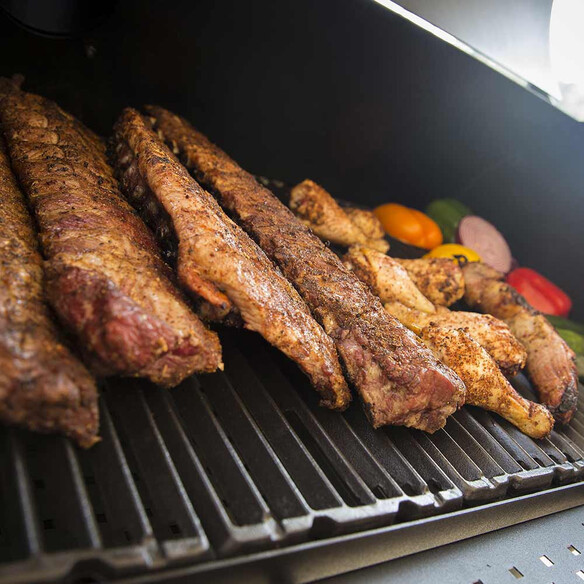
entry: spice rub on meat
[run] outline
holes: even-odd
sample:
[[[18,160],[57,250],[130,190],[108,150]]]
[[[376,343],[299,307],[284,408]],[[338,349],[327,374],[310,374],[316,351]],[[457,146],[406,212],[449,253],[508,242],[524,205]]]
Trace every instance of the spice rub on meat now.
[[[156,128],[194,173],[198,181],[218,198],[220,202],[278,266],[303,297],[315,317],[334,341],[350,379],[358,390],[372,424],[376,427],[388,424],[406,425],[433,432],[444,425],[446,418],[460,406],[464,398],[464,385],[456,374],[438,361],[416,337],[385,311],[381,303],[292,212],[224,153],[184,120],[161,108],[148,107]]]
[[[323,405],[333,409],[346,409],[351,396],[339,364],[334,344],[314,319],[298,293],[274,266],[255,242],[224,213],[213,197],[194,180],[136,110],[126,109],[115,125],[115,143],[116,161],[124,190],[128,198],[155,229],[162,214],[167,218],[167,227],[158,233],[161,239],[173,237],[177,243],[176,267],[179,279],[187,289],[213,303],[216,292],[224,295],[237,310],[246,327],[257,332],[297,363],[308,376],[321,395]]]
[[[96,371],[105,375],[115,374],[145,377],[164,386],[173,386],[195,371],[213,371],[221,365],[220,341],[192,312],[171,280],[171,272],[160,256],[153,236],[121,194],[99,139],[51,101],[22,91],[6,79],[0,82],[0,116],[14,170],[27,196],[39,226],[41,247],[45,256],[48,298],[59,318],[80,340],[81,348]]]
[[[0,421],[39,432],[58,432],[70,437],[83,447],[88,447],[97,442],[98,418],[97,391],[94,379],[82,364],[64,344],[51,317],[44,297],[42,259],[38,251],[38,243],[33,224],[24,197],[12,173],[3,140],[0,136]]]
[[[483,263],[473,262],[463,267],[465,282],[465,300],[469,306],[492,315],[504,321],[527,352],[527,360],[526,369],[531,382],[539,395],[540,401],[546,405],[559,423],[569,423],[576,409],[578,393],[578,377],[574,353],[546,318],[527,303],[523,297],[511,286],[504,281],[504,275]]]

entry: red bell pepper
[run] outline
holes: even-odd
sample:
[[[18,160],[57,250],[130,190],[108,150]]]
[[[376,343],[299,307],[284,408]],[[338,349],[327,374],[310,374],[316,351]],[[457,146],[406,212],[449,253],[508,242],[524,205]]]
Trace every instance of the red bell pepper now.
[[[520,267],[510,272],[507,276],[507,282],[517,290],[527,301],[532,306],[536,309],[545,314],[567,317],[572,307],[572,302],[569,296],[562,290],[546,278],[534,270],[528,268]]]

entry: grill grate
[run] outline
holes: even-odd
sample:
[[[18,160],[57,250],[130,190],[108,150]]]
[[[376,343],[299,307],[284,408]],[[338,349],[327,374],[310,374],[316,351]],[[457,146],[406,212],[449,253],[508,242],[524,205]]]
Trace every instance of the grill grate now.
[[[221,333],[225,354],[226,372],[190,378],[172,392],[135,380],[113,380],[103,387],[101,402],[102,443],[84,453],[60,437],[35,435],[12,429],[0,428],[0,582],[94,581],[174,566],[209,562],[427,517],[578,481],[584,476],[584,413],[579,412],[571,426],[554,432],[549,439],[534,442],[499,417],[469,406],[451,417],[445,428],[432,436],[398,427],[373,431],[357,403],[342,415],[317,407],[317,396],[295,366],[256,335],[244,331],[226,330]],[[517,385],[522,392],[530,392],[526,380],[519,378]]]

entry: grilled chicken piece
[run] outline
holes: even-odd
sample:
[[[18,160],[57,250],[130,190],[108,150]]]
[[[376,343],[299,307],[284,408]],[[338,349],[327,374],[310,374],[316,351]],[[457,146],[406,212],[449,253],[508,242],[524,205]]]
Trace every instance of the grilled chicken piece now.
[[[351,219],[326,190],[311,180],[307,179],[292,188],[289,205],[296,215],[301,219],[322,239],[339,245],[348,246],[355,244],[365,244],[374,249],[385,252],[389,249],[389,244],[383,239],[370,239],[358,225]]]
[[[11,171],[3,140],[0,136],[0,418],[1,422],[21,426],[33,431],[63,433],[83,447],[88,447],[98,441],[98,396],[94,379],[63,343],[51,318],[44,298],[42,261],[34,228],[22,194]]]
[[[472,307],[495,316],[505,321],[515,336],[527,350],[527,373],[542,402],[548,407],[558,423],[568,423],[576,410],[578,389],[578,377],[575,362],[575,354],[557,333],[554,328],[544,316],[530,306],[516,290],[504,281],[504,275],[482,263],[470,263],[463,268],[466,285],[465,300]]]
[[[460,406],[464,397],[464,385],[455,373],[440,363],[420,341],[386,312],[380,302],[301,221],[269,191],[258,184],[256,180],[184,120],[159,107],[149,107],[148,111],[154,116],[156,127],[180,153],[184,161],[195,173],[198,180],[216,196],[282,271],[295,286],[327,333],[333,338],[350,379],[357,387],[372,425],[376,427],[388,424],[406,425],[432,432],[444,425],[446,418]]]
[[[464,283],[463,273],[457,261],[446,258],[421,258],[419,259],[400,259],[396,260],[407,270],[410,277],[421,292],[434,304],[438,306],[449,306],[463,297],[465,288]]]
[[[339,364],[334,344],[312,317],[305,304],[296,291],[245,232],[226,216],[213,197],[203,190],[178,161],[136,110],[126,109],[115,126],[116,152],[124,189],[128,198],[142,213],[147,222],[155,227],[163,216],[168,221],[163,231],[178,242],[177,268],[179,280],[195,293],[200,293],[200,288],[193,285],[192,273],[215,286],[237,308],[246,327],[257,332],[292,359],[303,369],[322,396],[322,405],[334,409],[345,409],[349,404],[351,396]]]
[[[462,329],[455,329],[434,324],[430,324],[422,330],[421,336],[423,340],[439,359],[454,370],[466,384],[466,404],[477,406],[497,413],[513,424],[530,437],[538,439],[549,435],[553,427],[553,417],[545,406],[531,402],[520,395],[503,375],[490,355]]]
[[[417,333],[432,323],[451,329],[462,329],[485,349],[495,361],[505,375],[512,376],[525,366],[526,358],[526,352],[505,323],[489,315],[460,311],[451,311],[443,307],[438,307],[433,315],[410,309],[399,301],[384,304],[386,308],[406,326]]]
[[[513,375],[525,365],[526,354],[521,345],[513,336],[505,323],[487,315],[467,312],[453,311],[441,306],[435,307],[417,288],[400,262],[386,255],[362,246],[353,246],[342,260],[353,270],[355,274],[373,290],[389,308],[396,302],[395,311],[389,310],[401,322],[417,334],[431,322],[454,328],[463,328],[478,342],[483,346],[507,375]]]
[[[343,262],[355,273],[360,280],[367,284],[376,295],[380,297],[382,302],[390,302],[397,299],[407,307],[431,314],[435,312],[435,307],[419,290],[409,276],[407,271],[394,259],[384,254],[361,245],[355,245],[350,248],[343,258]]]
[[[164,386],[173,386],[195,371],[213,371],[222,364],[218,337],[206,328],[190,310],[179,292],[171,282],[171,271],[160,257],[154,237],[122,196],[105,157],[103,145],[77,121],[49,100],[21,91],[4,79],[0,84],[0,116],[14,170],[27,195],[39,225],[41,246],[46,259],[47,292],[49,300],[60,319],[79,339],[88,359],[101,375],[117,374],[146,377]]]
[[[381,222],[372,211],[351,207],[342,207],[344,211],[355,225],[364,233],[369,240],[377,240],[381,239],[385,241],[385,231]],[[386,242],[388,247],[385,251],[389,248],[389,243]]]

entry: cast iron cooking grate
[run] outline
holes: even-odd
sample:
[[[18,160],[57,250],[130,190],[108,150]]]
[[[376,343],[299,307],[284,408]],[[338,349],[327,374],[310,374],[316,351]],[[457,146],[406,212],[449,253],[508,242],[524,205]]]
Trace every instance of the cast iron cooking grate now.
[[[207,562],[417,519],[577,481],[584,475],[584,413],[578,413],[570,426],[535,443],[499,417],[468,407],[453,416],[444,429],[431,436],[399,427],[373,431],[357,403],[342,415],[317,407],[317,396],[295,366],[256,335],[244,331],[226,330],[222,332],[226,367],[223,373],[191,378],[170,392],[137,380],[113,380],[103,387],[101,405],[103,442],[88,451],[81,451],[61,437],[36,435],[8,428],[0,428],[0,582],[14,584],[20,582],[97,581],[166,567]]]

